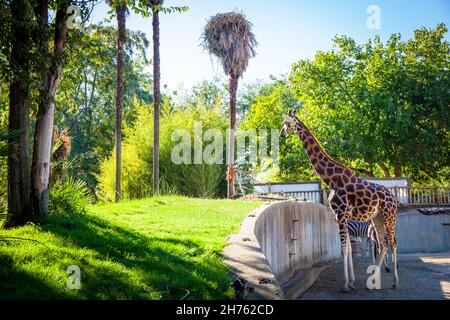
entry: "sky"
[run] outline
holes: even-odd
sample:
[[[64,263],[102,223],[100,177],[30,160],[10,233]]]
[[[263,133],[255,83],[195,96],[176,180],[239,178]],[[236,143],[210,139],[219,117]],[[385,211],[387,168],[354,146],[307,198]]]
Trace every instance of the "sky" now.
[[[256,57],[250,60],[249,65],[241,81],[245,83],[268,80],[270,75],[278,76],[289,73],[293,63],[301,59],[312,59],[317,50],[328,50],[332,48],[332,38],[336,35],[346,35],[352,37],[360,44],[379,34],[382,40],[387,40],[392,33],[401,33],[403,40],[412,37],[414,30],[421,27],[433,28],[442,21],[450,28],[450,1],[445,0],[279,0],[165,0],[166,6],[186,6],[190,9],[184,13],[160,14],[160,26],[161,82],[170,90],[188,89],[197,83],[218,76],[225,81],[227,79],[217,61],[202,49],[200,39],[202,30],[208,18],[218,13],[241,10],[253,25],[253,30],[259,44]],[[144,18],[132,13],[127,19],[127,29],[144,31],[150,41],[152,36],[151,27],[151,18]],[[96,23],[107,17],[108,6],[103,2],[95,7],[90,21]],[[367,21],[373,13],[367,11],[372,4],[379,8],[380,28],[368,28]],[[148,49],[148,57],[153,56],[151,43]],[[450,36],[447,32],[446,40],[450,41]]]

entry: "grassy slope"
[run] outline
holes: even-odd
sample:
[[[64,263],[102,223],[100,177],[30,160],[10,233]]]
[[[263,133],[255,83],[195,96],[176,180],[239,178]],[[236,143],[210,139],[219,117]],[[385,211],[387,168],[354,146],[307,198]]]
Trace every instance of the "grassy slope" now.
[[[239,201],[192,199],[174,196],[168,196],[120,203],[94,206],[90,208],[90,214],[69,217],[53,216],[42,226],[31,225],[11,230],[0,230],[0,236],[19,236],[38,240],[47,246],[27,241],[0,242],[0,298],[32,298],[36,299],[59,298],[114,299],[178,299],[186,293],[178,288],[185,288],[191,291],[187,299],[206,299],[229,298],[231,293],[226,267],[219,256],[226,236],[238,230],[240,219],[261,203]],[[66,290],[67,270],[68,265],[78,265],[81,270],[81,290]]]

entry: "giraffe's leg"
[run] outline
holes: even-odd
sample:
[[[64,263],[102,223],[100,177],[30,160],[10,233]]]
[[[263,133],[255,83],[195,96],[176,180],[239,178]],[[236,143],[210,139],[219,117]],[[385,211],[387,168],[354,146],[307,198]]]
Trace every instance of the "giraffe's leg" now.
[[[380,213],[373,219],[376,229],[379,249],[379,253],[377,265],[380,269],[381,271],[381,265],[382,265],[386,255],[387,251],[387,239],[385,223],[383,218],[382,217],[381,213]]]
[[[348,246],[349,246],[346,240],[342,241],[341,239],[341,247],[343,258],[344,279],[344,283],[340,291],[344,293],[350,291],[349,283],[348,264],[348,252],[349,254]]]
[[[352,252],[352,248],[350,239],[348,239],[348,263],[349,281],[349,285],[348,285],[350,289],[355,289],[354,283],[355,281],[354,269],[353,264]]]
[[[341,249],[343,257],[344,277],[345,280],[340,292],[350,292],[351,288],[349,285],[350,281],[349,276],[349,254],[351,254],[351,247],[348,231],[347,220],[343,212],[338,214],[338,221],[341,243]]]
[[[388,265],[388,261],[389,261],[388,257],[388,253],[386,253],[386,257],[383,262],[384,264],[385,271],[388,273],[392,272],[391,271]]]
[[[376,253],[377,247],[374,239],[371,238],[369,241],[370,245],[369,243],[371,253],[372,263],[375,264],[376,262]]]
[[[380,241],[376,227],[373,231],[372,238],[371,238],[373,242],[372,254],[372,258],[373,264],[376,264],[376,259],[377,253],[380,254]],[[388,254],[386,251],[386,256],[383,262],[385,270],[388,273],[390,273],[390,269],[388,266]],[[380,226],[380,228],[383,228],[383,226]]]
[[[398,286],[399,280],[397,266],[397,248],[395,243],[395,247],[391,249],[392,251],[393,260],[394,276],[394,280],[393,289],[396,289]],[[394,236],[394,240],[395,242],[395,238]],[[386,268],[388,269],[387,266]]]
[[[399,281],[397,269],[397,242],[395,236],[396,213],[395,209],[394,209],[389,212],[389,215],[390,219],[386,219],[386,223],[385,221],[387,235],[388,243],[392,253],[393,267],[394,270],[393,275],[393,289],[397,288]]]
[[[351,255],[350,242],[347,220],[351,213],[347,208],[342,198],[337,194],[333,194],[329,201],[330,207],[334,212],[339,231],[341,244],[341,250],[343,258],[344,279],[344,283],[340,291],[343,292],[348,292],[351,290],[349,286],[349,252]],[[353,268],[353,264],[351,267]]]

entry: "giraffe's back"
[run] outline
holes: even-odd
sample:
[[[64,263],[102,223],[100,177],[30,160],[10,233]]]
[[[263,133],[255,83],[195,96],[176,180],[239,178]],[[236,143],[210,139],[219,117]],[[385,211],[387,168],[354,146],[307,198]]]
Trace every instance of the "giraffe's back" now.
[[[378,184],[367,181],[358,177],[354,183],[346,187],[347,199],[348,203],[352,208],[352,219],[359,222],[371,220],[380,212],[391,210],[395,207],[396,210],[396,203],[395,199],[386,187]]]

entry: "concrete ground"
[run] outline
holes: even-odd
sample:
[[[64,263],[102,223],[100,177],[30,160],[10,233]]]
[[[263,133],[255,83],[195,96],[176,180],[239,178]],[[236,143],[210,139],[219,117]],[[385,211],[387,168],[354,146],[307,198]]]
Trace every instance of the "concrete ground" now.
[[[354,257],[354,261],[356,282],[356,290],[346,293],[340,293],[339,291],[343,283],[343,269],[342,262],[330,267],[321,273],[319,277],[313,285],[297,299],[303,300],[412,300],[427,300],[450,299],[450,252],[445,253],[431,254],[399,254],[398,271],[400,281],[398,289],[392,289],[393,277],[392,273],[387,273],[383,270],[381,274],[381,290],[368,290],[366,286],[366,281],[369,274],[365,273],[367,268],[371,263],[371,259],[359,257]]]

